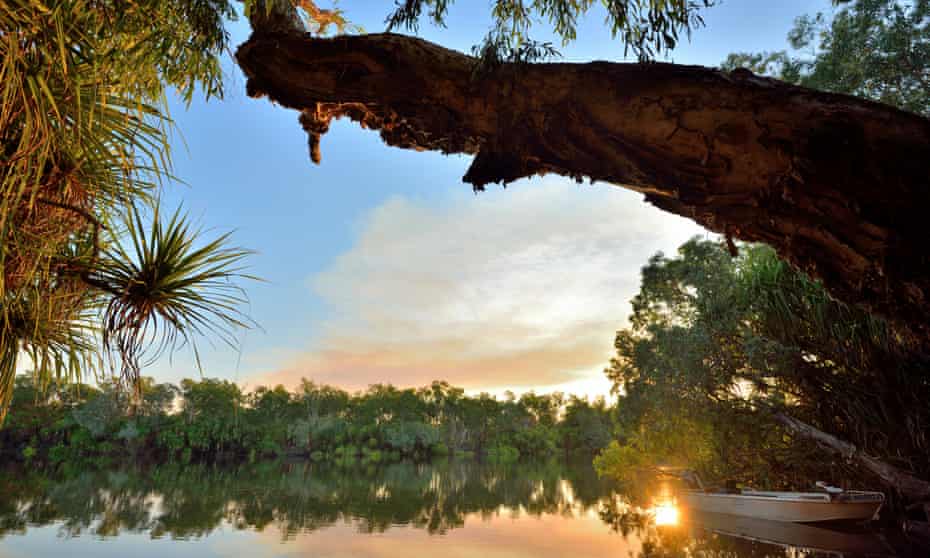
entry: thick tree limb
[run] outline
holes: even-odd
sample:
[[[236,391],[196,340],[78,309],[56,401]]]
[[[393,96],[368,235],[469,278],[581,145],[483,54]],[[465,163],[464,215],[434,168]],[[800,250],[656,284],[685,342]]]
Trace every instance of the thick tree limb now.
[[[854,445],[839,439],[832,435],[822,431],[791,416],[778,412],[774,416],[778,421],[799,435],[812,440],[822,447],[837,453],[850,460],[854,461],[880,478],[896,490],[910,502],[922,502],[930,500],[930,482],[918,478],[902,470],[859,451]]]
[[[824,280],[833,294],[849,303],[861,303],[930,337],[930,252],[927,248],[927,213],[930,208],[930,120],[857,98],[802,89],[743,71],[728,73],[696,66],[616,63],[504,65],[489,73],[474,75],[475,59],[416,38],[387,34],[320,39],[301,34],[256,32],[237,52],[238,62],[248,78],[247,91],[301,111],[300,121],[308,133],[312,159],[320,161],[319,141],[333,119],[345,116],[379,132],[387,144],[399,147],[476,155],[464,179],[479,190],[487,184],[545,173],[609,182],[644,193],[648,202],[733,238],[769,243],[789,260]]]

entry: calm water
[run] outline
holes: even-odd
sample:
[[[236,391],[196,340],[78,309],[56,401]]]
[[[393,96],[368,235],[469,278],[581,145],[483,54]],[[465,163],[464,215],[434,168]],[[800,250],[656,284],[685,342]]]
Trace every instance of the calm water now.
[[[663,499],[660,486],[650,503],[633,506],[609,484],[598,479],[588,464],[543,463],[496,466],[471,462],[443,462],[428,465],[405,463],[373,467],[330,468],[302,463],[268,463],[235,467],[194,465],[130,466],[92,472],[63,469],[53,472],[10,467],[0,472],[0,558],[44,556],[199,557],[218,556],[407,557],[482,558],[640,556],[695,556],[710,557],[835,555],[856,548],[870,555],[892,555],[895,547],[883,536],[867,533],[840,533],[812,527],[737,523],[710,517],[694,518]],[[834,554],[803,551],[790,544],[817,545]]]

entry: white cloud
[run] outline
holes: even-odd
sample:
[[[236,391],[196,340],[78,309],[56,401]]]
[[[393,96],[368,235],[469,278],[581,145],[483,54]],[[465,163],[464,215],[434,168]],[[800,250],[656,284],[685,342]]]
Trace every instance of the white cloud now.
[[[533,388],[541,391],[560,386],[588,386],[599,392],[607,385],[598,376],[612,354],[613,334],[630,312],[629,301],[638,289],[640,267],[658,250],[670,252],[701,229],[692,223],[644,204],[638,194],[607,185],[581,186],[558,178],[520,182],[504,191],[493,191],[474,196],[451,193],[441,204],[428,204],[401,197],[393,198],[371,212],[363,221],[356,244],[308,282],[332,312],[305,353],[288,359],[280,368],[261,375],[260,380],[293,384],[302,376],[352,388],[361,388],[373,382],[390,382],[400,386],[421,385],[437,378],[472,389]]]

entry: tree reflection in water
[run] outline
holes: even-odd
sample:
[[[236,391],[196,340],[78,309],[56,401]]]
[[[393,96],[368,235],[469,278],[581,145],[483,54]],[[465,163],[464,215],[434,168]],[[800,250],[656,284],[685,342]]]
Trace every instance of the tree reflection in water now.
[[[10,468],[0,473],[0,536],[25,532],[27,528],[58,523],[63,536],[93,535],[99,537],[115,536],[122,532],[150,533],[152,537],[195,538],[207,535],[225,523],[239,529],[263,530],[272,525],[287,539],[301,532],[310,532],[350,519],[361,533],[377,533],[396,525],[410,525],[436,535],[464,525],[466,515],[475,514],[484,517],[511,510],[535,516],[550,514],[569,517],[595,509],[611,489],[608,483],[597,478],[589,466],[572,467],[556,462],[496,466],[471,462],[448,461],[429,464],[399,463],[376,467],[328,467],[307,463],[264,463],[236,467],[196,464],[169,464],[70,474],[67,468],[55,472]]]
[[[606,548],[625,543],[640,556],[764,557],[808,555],[789,548],[727,535],[684,524],[657,526],[650,506],[636,507],[629,502],[645,502],[642,494],[619,495],[613,485],[597,478],[590,465],[555,462],[496,465],[444,460],[430,464],[399,463],[374,467],[328,467],[307,463],[264,463],[236,466],[193,464],[140,465],[89,472],[86,467],[53,471],[9,467],[0,472],[0,537],[26,533],[30,528],[53,526],[63,538],[84,535],[107,538],[124,533],[148,534],[151,538],[194,539],[204,537],[224,526],[269,534],[287,541],[340,524],[348,524],[360,534],[382,533],[401,525],[435,534],[449,533],[460,528],[514,515],[560,520],[584,519],[604,535],[614,532],[613,541],[605,540]]]

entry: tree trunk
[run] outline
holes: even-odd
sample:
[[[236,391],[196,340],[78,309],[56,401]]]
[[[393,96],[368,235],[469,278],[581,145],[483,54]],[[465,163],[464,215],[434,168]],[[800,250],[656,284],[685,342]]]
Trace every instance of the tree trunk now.
[[[476,155],[463,179],[479,190],[490,182],[508,182],[537,174],[551,173],[612,183],[644,193],[648,202],[732,238],[769,243],[790,261],[821,279],[835,296],[849,303],[860,303],[930,337],[930,259],[927,210],[930,205],[930,120],[863,99],[800,88],[742,70],[726,73],[709,68],[658,63],[504,64],[480,73],[473,58],[416,38],[391,34],[316,38],[300,33],[258,32],[237,49],[237,60],[247,77],[247,92],[301,111],[300,122],[308,133],[312,160],[320,162],[319,142],[333,118],[347,116],[366,128],[377,129],[388,146]]]
[[[837,438],[797,419],[780,412],[774,415],[778,421],[799,435],[812,440],[822,447],[840,454],[847,459],[853,460],[861,466],[874,474],[896,490],[909,502],[922,502],[930,500],[930,482],[918,478],[904,471],[861,452],[854,445]]]

